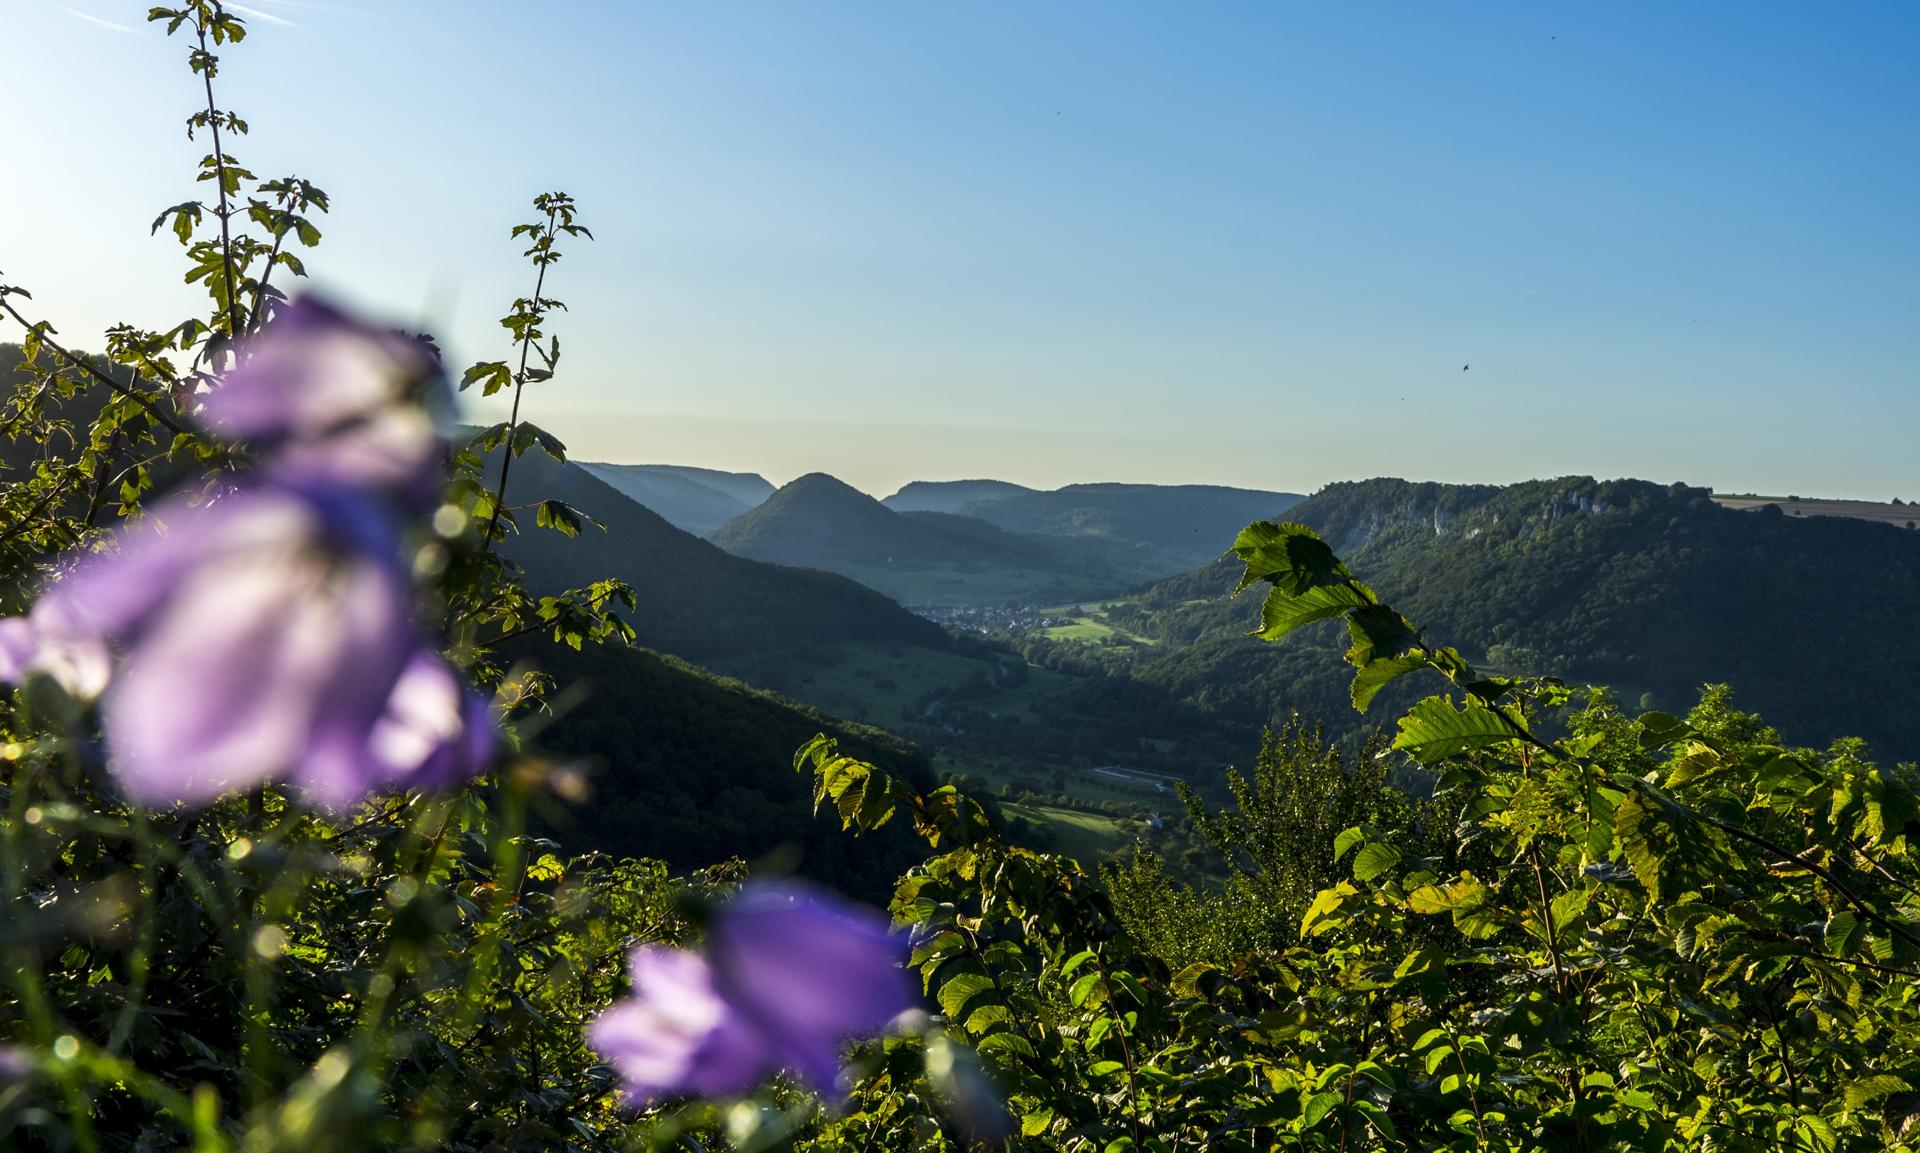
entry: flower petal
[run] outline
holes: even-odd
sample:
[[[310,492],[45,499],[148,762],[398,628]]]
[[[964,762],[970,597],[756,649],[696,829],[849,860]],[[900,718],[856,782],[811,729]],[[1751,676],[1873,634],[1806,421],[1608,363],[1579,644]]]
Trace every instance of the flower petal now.
[[[902,967],[906,952],[903,940],[890,932],[887,917],[813,887],[791,883],[756,883],[718,913],[710,929],[708,950],[719,992],[776,1046],[780,1059],[825,1093],[836,1086],[842,1044],[851,1036],[878,1032],[915,1002],[913,981]]]

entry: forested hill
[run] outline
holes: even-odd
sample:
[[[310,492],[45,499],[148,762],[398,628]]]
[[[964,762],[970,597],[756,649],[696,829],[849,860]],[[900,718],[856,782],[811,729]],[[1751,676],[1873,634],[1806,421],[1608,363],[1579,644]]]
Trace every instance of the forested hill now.
[[[842,835],[830,806],[825,816],[814,815],[810,780],[792,769],[793,751],[819,732],[836,737],[848,753],[880,764],[925,788],[932,784],[931,766],[922,750],[878,729],[843,721],[649,650],[614,645],[586,647],[579,652],[530,638],[521,650],[564,684],[584,689],[585,698],[566,706],[536,740],[544,752],[583,757],[591,784],[591,800],[557,811],[547,829],[571,851],[591,849],[660,858],[685,869],[714,863],[717,845],[750,861],[791,850],[803,875],[880,900],[896,875],[917,858],[906,821],[870,839]]]
[[[579,462],[583,469],[685,531],[701,535],[760,504],[775,491],[773,486],[758,474],[725,472],[717,470],[679,466],[612,464]]]
[[[1095,537],[1155,551],[1175,565],[1198,565],[1218,556],[1241,527],[1252,521],[1277,517],[1302,499],[1299,494],[1202,485],[1100,484],[1074,484],[1053,491],[1019,493],[968,501],[953,511],[982,519],[1016,534],[1045,537]]]
[[[951,481],[913,481],[881,502],[896,511],[951,512],[969,501],[1031,493],[1035,490],[1009,482],[987,479],[972,479]]]
[[[1499,670],[1552,673],[1614,686],[1634,700],[1647,693],[1655,706],[1680,710],[1706,682],[1729,682],[1742,706],[1759,710],[1795,741],[1818,745],[1841,735],[1862,735],[1895,759],[1920,756],[1920,712],[1885,708],[1883,698],[1848,686],[1920,684],[1920,532],[1860,521],[1728,510],[1715,504],[1705,489],[1575,477],[1494,488],[1376,480],[1330,485],[1287,514],[1322,533],[1360,577],[1428,632]],[[1137,672],[1224,707],[1255,711],[1296,700],[1323,714],[1338,714],[1345,697],[1331,639],[1317,633],[1300,644],[1267,645],[1241,636],[1256,625],[1257,601],[1226,599],[1239,570],[1230,560],[1160,584],[1132,601],[1117,617],[1148,636],[1194,646],[1150,658]]]
[[[784,563],[836,568],[905,568],[939,564],[993,564],[1015,566],[1051,566],[1053,556],[1043,547],[983,523],[968,524],[951,514],[898,512],[828,474],[814,473],[793,480],[755,508],[710,533],[708,539],[736,554]]]
[[[548,591],[610,577],[627,581],[638,594],[639,608],[631,617],[642,643],[698,662],[758,651],[860,642],[887,642],[943,649],[952,643],[943,630],[878,593],[832,573],[779,566],[732,555],[677,528],[573,464],[561,464],[534,449],[514,462],[509,503],[523,510],[524,531],[507,546],[507,552],[526,567],[532,587]],[[604,524],[605,531],[588,525],[572,540],[532,526],[532,503],[542,499],[564,500]],[[498,453],[489,462],[489,476],[497,474]]]

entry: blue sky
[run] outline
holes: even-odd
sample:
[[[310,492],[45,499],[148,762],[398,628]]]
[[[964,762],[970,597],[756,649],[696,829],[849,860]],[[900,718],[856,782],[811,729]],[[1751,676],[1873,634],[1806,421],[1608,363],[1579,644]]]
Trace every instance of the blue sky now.
[[[1292,489],[1370,475],[1491,482],[1572,473],[1688,480],[1728,489],[1920,500],[1920,6],[1885,4],[989,4],[944,5],[253,0],[253,36],[226,53],[219,93],[254,129],[234,150],[258,173],[307,175],[337,201],[312,267],[319,285],[397,321],[433,327],[459,363],[506,354],[496,317],[531,285],[506,230],[546,187],[572,191],[596,236],[555,269],[563,371],[527,408],[585,458],[753,469],[778,482],[818,468],[880,493],[910,479],[990,475],[1044,486],[1079,480],[1197,481]],[[76,343],[118,319],[159,327],[196,307],[171,240],[146,235],[158,210],[196,194],[182,121],[197,99],[180,44],[143,25],[145,2],[0,0],[10,51],[8,144],[35,163],[0,177],[0,268]]]

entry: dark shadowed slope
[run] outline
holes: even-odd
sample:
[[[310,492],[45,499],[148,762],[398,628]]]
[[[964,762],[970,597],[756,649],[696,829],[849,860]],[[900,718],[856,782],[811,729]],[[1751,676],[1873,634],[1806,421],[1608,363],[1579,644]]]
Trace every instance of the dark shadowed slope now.
[[[792,769],[793,751],[819,732],[837,737],[847,752],[873,761],[925,788],[932,782],[929,761],[921,750],[883,731],[848,722],[642,648],[588,646],[580,652],[529,638],[514,656],[531,659],[585,698],[565,708],[537,740],[543,751],[582,758],[593,785],[589,803],[553,810],[546,827],[571,850],[590,849],[661,858],[684,869],[712,864],[716,845],[751,861],[781,850],[797,850],[799,873],[871,898],[884,898],[897,874],[919,857],[907,826],[872,837],[845,837],[831,811],[814,815],[810,779]]]
[[[1684,709],[1704,682],[1729,682],[1740,705],[1760,711],[1794,741],[1819,744],[1843,735],[1861,735],[1895,758],[1920,756],[1920,718],[1904,700],[1920,679],[1920,533],[1882,524],[1735,511],[1719,507],[1703,489],[1579,477],[1495,487],[1380,480],[1330,485],[1288,515],[1319,530],[1356,572],[1438,641],[1456,644],[1496,669],[1550,673],[1617,687],[1629,700],[1671,710]],[[1301,703],[1330,718],[1341,715],[1345,678],[1334,638],[1322,632],[1274,646],[1246,638],[1259,609],[1255,598],[1226,599],[1239,569],[1229,560],[1155,586],[1119,614],[1128,626],[1169,643],[1137,671],[1218,705],[1260,715]]]
[[[516,461],[510,503],[521,508],[541,499],[562,499],[605,524],[606,532],[589,526],[572,540],[531,526],[531,512],[522,516],[529,526],[506,550],[526,568],[534,587],[551,590],[610,576],[634,586],[641,604],[633,619],[642,643],[697,661],[760,651],[873,640],[945,649],[950,640],[939,627],[906,611],[891,600],[846,578],[825,572],[769,564],[732,555],[677,528],[575,465],[560,464],[534,449]]]
[[[1035,490],[1009,482],[987,479],[947,481],[917,481],[908,483],[895,493],[885,498],[882,503],[896,511],[951,512],[969,501],[996,498],[1031,493]]]

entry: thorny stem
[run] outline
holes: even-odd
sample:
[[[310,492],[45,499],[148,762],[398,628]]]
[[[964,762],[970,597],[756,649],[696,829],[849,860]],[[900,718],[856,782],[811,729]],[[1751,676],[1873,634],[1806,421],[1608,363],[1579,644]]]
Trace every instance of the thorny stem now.
[[[257,331],[263,322],[264,316],[263,306],[270,278],[284,243],[285,231],[278,231],[275,235],[254,294],[250,320],[250,331]]]
[[[530,321],[521,336],[519,364],[514,380],[514,395],[502,458],[501,471],[486,532],[482,536],[482,552],[490,551],[495,540],[503,508],[511,466],[514,458],[513,439],[517,426],[519,409],[526,379],[528,360],[536,321]],[[540,315],[544,277],[549,263],[543,260],[539,265],[531,307],[536,318]],[[549,208],[544,238],[552,239],[557,209]]]
[[[231,339],[238,340],[242,335],[238,297],[238,287],[235,279],[229,218],[230,210],[226,188],[226,163],[222,146],[216,106],[211,83],[212,71],[211,54],[208,50],[206,24],[203,16],[196,24],[196,32],[202,55],[207,61],[202,71],[215,164],[215,169],[226,301],[225,307]]]

